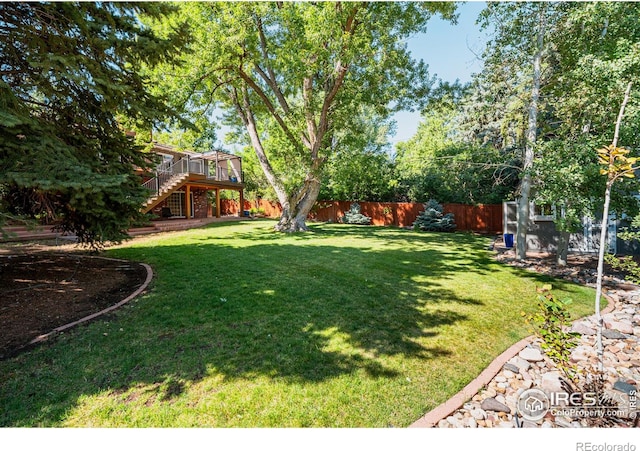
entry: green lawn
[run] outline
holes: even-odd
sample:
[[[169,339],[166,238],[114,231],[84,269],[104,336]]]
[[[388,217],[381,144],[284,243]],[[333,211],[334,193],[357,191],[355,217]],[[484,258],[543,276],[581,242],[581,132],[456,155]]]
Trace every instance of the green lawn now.
[[[528,333],[519,313],[533,310],[537,288],[549,279],[494,262],[488,250],[490,239],[464,234],[419,233],[400,229],[335,225],[312,225],[313,234],[283,235],[272,232],[272,221],[249,221],[165,234],[140,240],[107,252],[108,256],[147,262],[154,268],[155,278],[148,292],[110,317],[72,330],[55,341],[0,363],[0,426],[175,427],[272,427],[287,426],[368,427],[407,426],[463,387],[507,347]],[[558,295],[572,297],[576,315],[590,314],[594,290],[554,281]]]

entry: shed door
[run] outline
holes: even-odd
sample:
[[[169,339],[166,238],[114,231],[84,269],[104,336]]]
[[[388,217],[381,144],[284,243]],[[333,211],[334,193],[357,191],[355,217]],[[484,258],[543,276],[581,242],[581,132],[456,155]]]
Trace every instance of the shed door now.
[[[503,233],[510,233],[515,235],[517,230],[517,204],[514,200],[509,202],[503,202]]]

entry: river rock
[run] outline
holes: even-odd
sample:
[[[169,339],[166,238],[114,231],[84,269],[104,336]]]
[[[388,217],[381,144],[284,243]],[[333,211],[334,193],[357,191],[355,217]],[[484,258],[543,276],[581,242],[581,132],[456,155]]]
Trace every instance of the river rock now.
[[[629,394],[632,392],[637,391],[637,388],[633,385],[621,380],[617,380],[619,381],[616,381],[613,387],[615,391],[616,390],[625,393]]]
[[[482,401],[481,408],[485,411],[490,411],[510,413],[511,411],[506,405],[498,401],[494,398],[488,398]]]
[[[626,335],[623,334],[617,330],[608,329],[604,329],[602,332],[602,336],[609,339],[625,339]]]
[[[541,386],[540,384],[541,389],[547,393],[558,392],[563,391],[560,378],[560,373],[556,371],[550,371],[542,376]]]
[[[487,416],[485,411],[480,408],[475,408],[477,409],[470,410],[470,413],[473,418],[477,420],[484,420],[486,417]]]
[[[573,427],[573,426],[572,422],[560,416],[556,416],[558,417],[555,417],[555,422],[556,426],[564,428],[569,428]]]
[[[585,361],[589,359],[590,355],[593,354],[593,349],[590,347],[581,345],[576,347],[573,351],[571,355],[571,360],[575,362]]]
[[[504,371],[510,371],[514,373],[519,373],[520,369],[519,367],[511,363],[507,362],[503,367]]]
[[[578,322],[571,327],[572,331],[578,333],[582,335],[591,336],[596,334],[596,330],[593,329],[582,322]]]
[[[609,329],[613,329],[618,331],[624,334],[633,334],[634,331],[632,326],[630,323],[619,321],[612,321],[606,324]]]
[[[495,397],[497,393],[495,389],[491,387],[487,387],[487,388],[484,393],[484,394],[487,398],[491,398]]]
[[[452,426],[458,428],[463,427],[462,423],[456,418],[452,416],[446,418],[447,422]]]
[[[531,366],[529,362],[522,358],[518,356],[514,356],[513,358],[508,361],[508,363],[513,365],[518,368],[518,372],[520,372],[528,370]]]
[[[520,356],[519,357],[529,362],[539,362],[543,360],[543,357],[540,351],[536,349],[528,347],[525,347],[518,355]]]

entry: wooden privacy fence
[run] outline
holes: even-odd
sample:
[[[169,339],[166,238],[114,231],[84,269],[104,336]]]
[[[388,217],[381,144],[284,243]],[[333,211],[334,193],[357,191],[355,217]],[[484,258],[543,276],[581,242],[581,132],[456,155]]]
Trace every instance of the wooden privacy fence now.
[[[503,228],[502,205],[481,205],[443,204],[443,212],[454,214],[457,230],[487,233],[502,233]],[[418,216],[424,209],[423,203],[367,202],[358,202],[361,208],[361,213],[372,218],[372,225],[406,227],[410,227]],[[350,208],[352,201],[318,201],[308,216],[310,220],[338,222]],[[263,208],[266,216],[274,218],[280,217],[282,210],[279,203],[262,200],[256,201],[244,201],[244,211],[253,208]],[[234,200],[221,200],[221,214],[238,215],[238,202]]]

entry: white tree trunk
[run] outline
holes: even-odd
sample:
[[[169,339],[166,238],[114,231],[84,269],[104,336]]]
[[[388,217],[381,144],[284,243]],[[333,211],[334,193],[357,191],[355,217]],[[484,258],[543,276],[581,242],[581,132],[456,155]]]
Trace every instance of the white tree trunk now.
[[[570,232],[560,231],[560,236],[558,244],[557,253],[556,264],[559,266],[567,266],[568,251],[570,236]]]
[[[599,365],[599,371],[603,372],[603,344],[602,340],[603,320],[600,314],[600,304],[602,293],[602,283],[604,267],[604,255],[606,248],[606,235],[608,228],[608,224],[609,210],[612,186],[615,181],[620,174],[615,174],[614,163],[614,157],[610,156],[608,171],[608,178],[605,193],[602,223],[602,228],[600,238],[598,263],[595,305],[594,304],[597,326],[596,345],[596,349]],[[626,105],[629,99],[632,83],[630,82],[627,87],[616,123],[612,145],[613,149],[617,148],[620,127]]]
[[[537,138],[537,123],[539,96],[541,80],[541,67],[542,61],[543,41],[545,30],[545,11],[543,6],[540,11],[539,24],[537,36],[537,50],[533,62],[533,78],[531,92],[531,100],[528,113],[528,126],[522,172],[523,170],[523,175],[520,187],[520,195],[518,201],[518,209],[516,239],[516,259],[521,260],[526,258],[527,247],[526,242],[529,223],[530,210],[529,206],[532,181],[531,170],[534,160],[535,155],[534,150]]]
[[[265,176],[274,189],[283,210],[279,221],[274,228],[278,231],[287,232],[294,232],[307,231],[306,218],[318,197],[321,185],[320,180],[313,175],[318,169],[321,164],[321,159],[314,158],[311,170],[300,190],[293,195],[289,195],[280,179],[272,168],[262,144],[247,92],[245,90],[241,98],[235,97],[236,108],[247,130],[253,147]]]
[[[307,231],[306,219],[318,196],[321,185],[319,180],[309,180],[296,197],[298,199],[288,199],[284,202],[280,201],[283,208],[281,216],[275,227],[276,231],[287,232],[298,232]]]
[[[598,371],[603,372],[603,351],[604,353],[602,338],[603,320],[600,314],[600,304],[602,292],[602,284],[604,264],[604,256],[607,245],[606,239],[606,235],[608,227],[608,220],[611,192],[612,183],[608,182],[606,187],[603,213],[602,226],[600,237],[596,292],[595,305],[595,313],[597,326],[596,345],[596,349],[599,365]]]

